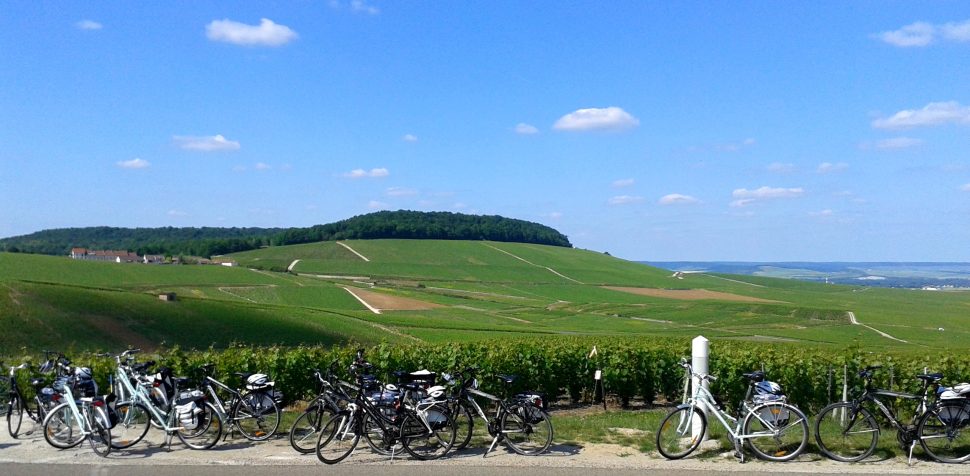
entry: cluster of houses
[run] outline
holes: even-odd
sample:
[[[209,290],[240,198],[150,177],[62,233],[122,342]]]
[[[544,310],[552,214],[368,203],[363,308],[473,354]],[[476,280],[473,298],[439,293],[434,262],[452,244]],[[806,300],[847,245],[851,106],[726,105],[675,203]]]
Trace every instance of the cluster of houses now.
[[[141,256],[134,252],[123,250],[91,250],[79,247],[71,248],[70,258],[77,260],[99,261],[122,263],[165,264],[167,263],[178,264],[182,263],[179,257],[174,257],[170,260],[166,260],[165,255],[147,255]],[[212,259],[200,258],[194,258],[190,262],[200,264],[212,264],[226,266],[236,266],[236,262],[232,260],[217,258]]]

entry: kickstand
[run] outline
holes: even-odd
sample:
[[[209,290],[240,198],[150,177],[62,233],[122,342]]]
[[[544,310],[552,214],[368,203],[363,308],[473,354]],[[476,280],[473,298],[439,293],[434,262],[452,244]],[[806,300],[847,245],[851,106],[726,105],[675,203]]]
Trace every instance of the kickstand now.
[[[168,451],[171,452],[172,450],[172,443],[173,435],[175,435],[171,432],[166,432],[166,437],[164,443],[160,446],[164,447],[167,446]]]
[[[489,452],[490,452],[494,449],[502,435],[499,433],[494,437],[493,441],[487,451],[483,454],[483,458],[485,458]]]
[[[910,443],[910,444],[908,460],[908,465],[912,467],[913,461],[913,451],[916,444],[915,440]]]

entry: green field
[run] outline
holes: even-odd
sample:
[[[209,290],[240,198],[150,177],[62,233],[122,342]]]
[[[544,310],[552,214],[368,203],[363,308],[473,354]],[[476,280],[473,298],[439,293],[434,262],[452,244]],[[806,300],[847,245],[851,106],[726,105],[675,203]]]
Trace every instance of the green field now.
[[[268,248],[231,255],[239,267],[121,264],[75,261],[62,257],[2,253],[0,261],[0,355],[51,347],[81,350],[173,344],[191,348],[223,347],[233,342],[282,345],[419,341],[435,342],[468,341],[507,336],[558,335],[689,337],[701,334],[710,338],[839,346],[854,343],[881,349],[962,348],[970,344],[970,327],[964,323],[970,312],[970,292],[941,292],[841,286],[750,276],[687,274],[678,279],[669,272],[590,251],[537,245],[476,241],[400,240],[354,240]],[[732,299],[676,299],[668,295],[648,296],[608,289],[604,286],[729,293]],[[347,288],[392,301],[379,315],[368,310]],[[163,302],[156,297],[163,292],[176,292],[176,302]],[[864,326],[850,323],[849,312]]]

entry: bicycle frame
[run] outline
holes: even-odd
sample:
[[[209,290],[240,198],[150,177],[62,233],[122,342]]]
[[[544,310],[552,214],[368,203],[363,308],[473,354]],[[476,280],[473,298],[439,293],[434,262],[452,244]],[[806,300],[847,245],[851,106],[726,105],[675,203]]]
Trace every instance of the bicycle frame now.
[[[133,405],[140,404],[146,408],[154,421],[166,432],[170,434],[184,428],[180,426],[173,425],[175,417],[175,411],[174,406],[167,411],[158,408],[153,401],[144,385],[133,386],[129,377],[120,362],[116,371],[116,381],[120,383],[126,394],[131,396],[131,400],[127,402]],[[130,418],[131,412],[127,412],[126,418]]]

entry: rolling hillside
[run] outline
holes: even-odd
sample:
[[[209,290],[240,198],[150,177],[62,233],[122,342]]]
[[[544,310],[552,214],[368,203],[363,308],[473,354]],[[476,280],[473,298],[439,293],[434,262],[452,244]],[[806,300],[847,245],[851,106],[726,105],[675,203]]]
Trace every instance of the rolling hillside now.
[[[266,248],[231,255],[240,267],[128,265],[75,261],[66,258],[0,253],[0,356],[21,348],[113,349],[130,344],[148,348],[163,343],[197,348],[226,346],[233,342],[292,345],[391,341],[465,341],[500,336],[557,335],[690,336],[842,346],[856,342],[869,346],[919,349],[923,346],[967,346],[970,337],[964,318],[970,310],[970,294],[849,287],[747,276],[692,274],[677,277],[666,271],[584,250],[539,245],[480,241],[392,240],[351,240]],[[156,296],[163,292],[176,292],[176,302],[163,302]]]

